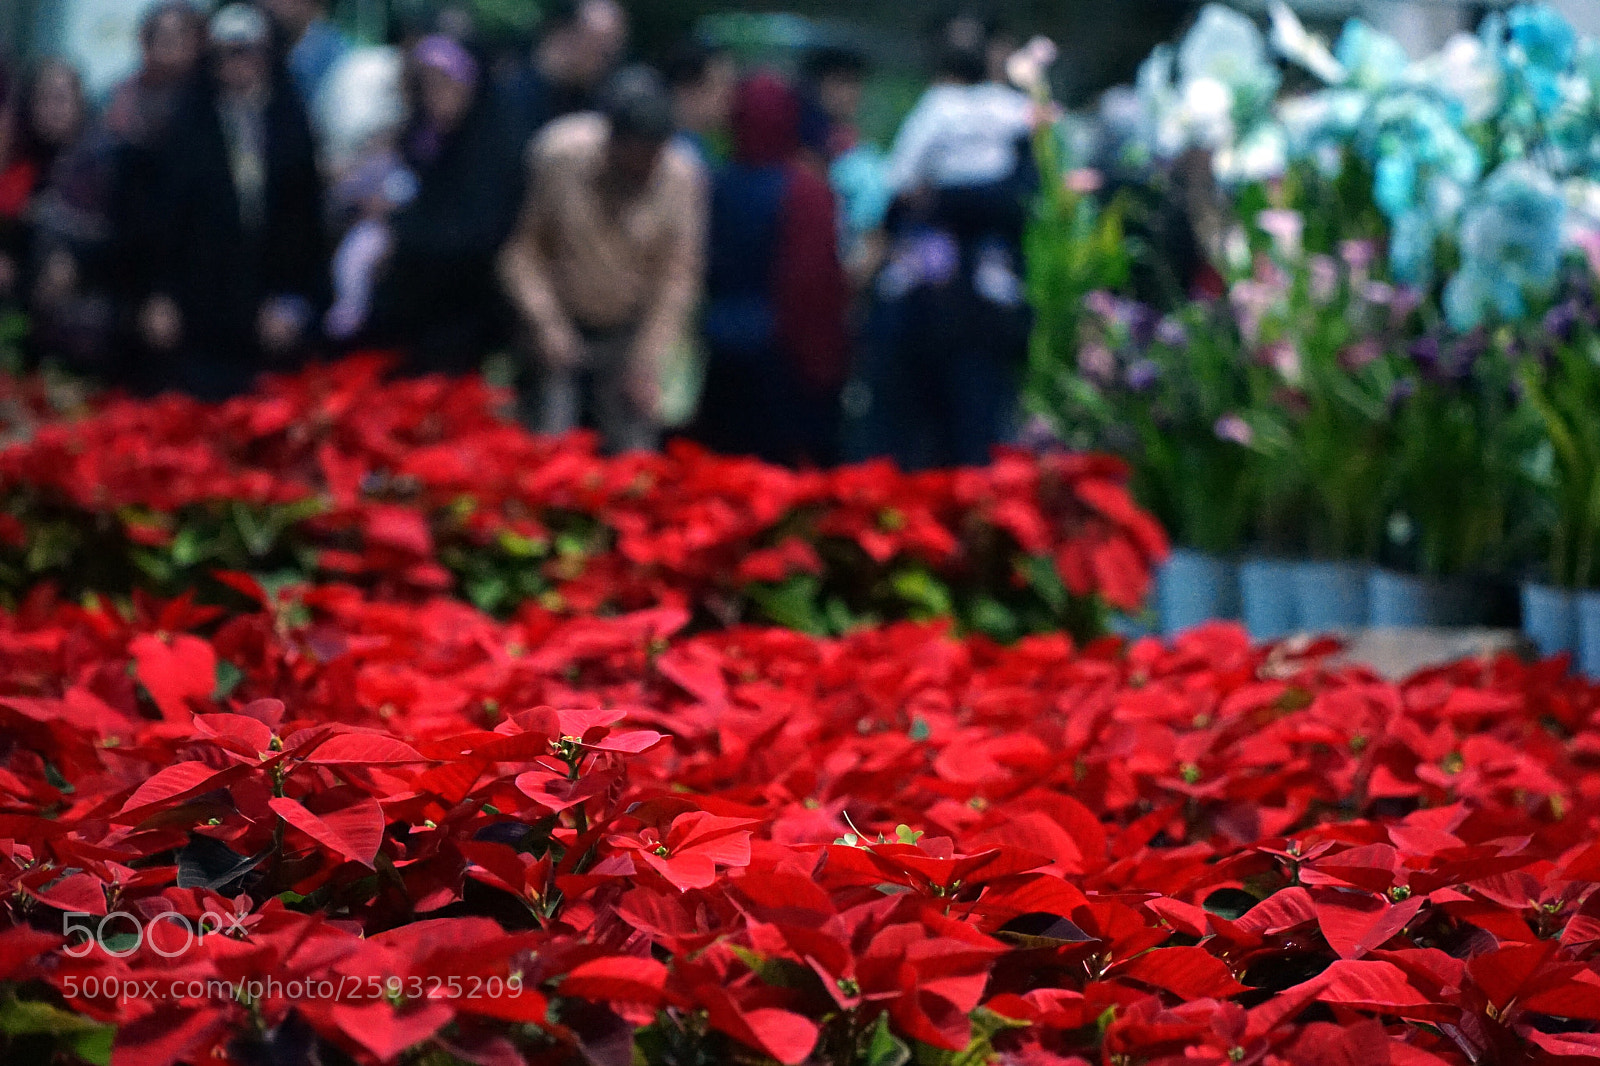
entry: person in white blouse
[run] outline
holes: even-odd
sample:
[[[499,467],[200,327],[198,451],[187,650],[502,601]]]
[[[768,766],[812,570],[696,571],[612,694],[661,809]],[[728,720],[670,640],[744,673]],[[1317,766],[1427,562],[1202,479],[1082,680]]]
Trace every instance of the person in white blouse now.
[[[1038,180],[1030,145],[1036,111],[1030,96],[989,80],[983,47],[949,47],[937,82],[927,90],[900,129],[886,165],[886,181],[895,199],[887,225],[890,253],[877,281],[867,368],[850,402],[861,408],[868,453],[888,453],[908,468],[979,465],[989,460],[991,449],[1014,435],[1021,372],[1031,323],[1022,276],[1021,248],[1028,207]]]
[[[939,80],[925,92],[900,128],[892,148],[887,167],[887,183],[898,196],[921,190],[980,185],[1005,180],[1016,172],[1023,147],[1032,128],[1034,107],[1031,97],[1006,85],[987,81],[982,55],[975,50],[952,49],[945,59]]]

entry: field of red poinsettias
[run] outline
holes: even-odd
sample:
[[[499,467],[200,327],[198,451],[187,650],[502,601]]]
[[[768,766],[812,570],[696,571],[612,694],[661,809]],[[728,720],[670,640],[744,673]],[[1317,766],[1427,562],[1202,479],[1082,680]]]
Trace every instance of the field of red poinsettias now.
[[[542,441],[500,424],[480,383],[379,383],[370,365],[307,374],[225,407],[114,402],[67,422],[45,422],[0,456],[9,515],[11,608],[0,614],[0,1062],[78,1064],[703,1064],[1138,1066],[1551,1063],[1600,1059],[1600,690],[1551,663],[1470,662],[1394,684],[1327,659],[1331,646],[1255,648],[1235,629],[1203,629],[1170,646],[1042,633],[1001,644],[974,630],[1014,634],[1140,595],[1161,536],[1125,499],[1116,466],[1088,457],[1006,457],[989,469],[907,479],[885,468],[796,475],[692,452],[606,461],[581,441]],[[727,624],[752,616],[796,627]],[[192,595],[151,592],[192,580]]]
[[[602,459],[590,439],[534,437],[494,416],[503,398],[476,379],[384,383],[378,360],[358,360],[271,382],[263,393],[217,406],[171,397],[154,402],[112,401],[77,417],[28,426],[25,438],[0,452],[0,587],[16,594],[42,579],[79,591],[124,591],[137,586],[170,594],[208,585],[216,568],[358,581],[396,598],[452,589],[484,609],[503,612],[528,599],[582,613],[670,604],[689,607],[703,625],[763,620],[820,633],[876,621],[957,613],[969,626],[1003,637],[1064,627],[1084,637],[1099,630],[1103,608],[1136,609],[1167,546],[1160,528],[1131,502],[1119,461],[1091,456],[1004,456],[988,468],[907,476],[884,463],[800,474],[678,445],[665,454]]]

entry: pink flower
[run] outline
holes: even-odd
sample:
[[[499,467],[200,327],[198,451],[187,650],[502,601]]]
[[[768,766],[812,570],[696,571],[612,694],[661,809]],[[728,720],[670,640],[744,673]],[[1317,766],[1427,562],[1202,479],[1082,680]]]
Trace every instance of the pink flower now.
[[[1272,240],[1276,254],[1285,261],[1295,261],[1302,257],[1305,220],[1301,212],[1285,209],[1268,209],[1257,214],[1257,224]]]
[[[1310,294],[1313,301],[1320,306],[1328,305],[1337,295],[1340,282],[1339,265],[1332,257],[1320,254],[1311,257],[1308,265]]]
[[[1353,273],[1364,274],[1376,260],[1377,250],[1374,242],[1366,240],[1346,240],[1340,244],[1340,255]]]
[[[1065,187],[1071,192],[1080,195],[1089,195],[1097,192],[1104,186],[1104,177],[1098,170],[1091,168],[1077,168],[1067,173],[1064,178]]]
[[[1340,355],[1340,364],[1348,371],[1355,372],[1369,366],[1381,357],[1382,347],[1377,339],[1369,337],[1346,348]]]
[[[1363,301],[1370,304],[1387,307],[1393,303],[1396,297],[1396,291],[1394,287],[1386,283],[1377,281],[1367,281],[1359,286],[1360,297]]]
[[[1286,383],[1292,386],[1298,386],[1303,379],[1303,362],[1299,351],[1291,342],[1280,340],[1267,346],[1261,354],[1262,362],[1273,368]]]
[[[1116,358],[1110,349],[1102,344],[1087,344],[1080,351],[1078,361],[1080,371],[1084,376],[1097,383],[1108,384],[1115,380],[1117,375]]]
[[[1218,439],[1236,444],[1248,448],[1253,442],[1253,431],[1249,423],[1237,414],[1229,414],[1221,418],[1215,423],[1214,432]]]

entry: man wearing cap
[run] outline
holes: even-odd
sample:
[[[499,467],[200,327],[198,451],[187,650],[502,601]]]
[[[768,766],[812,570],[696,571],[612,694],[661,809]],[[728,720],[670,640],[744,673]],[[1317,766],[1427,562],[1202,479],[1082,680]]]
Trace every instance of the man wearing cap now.
[[[284,366],[305,340],[323,302],[327,283],[320,182],[311,134],[297,95],[289,85],[275,83],[270,56],[270,26],[257,8],[236,3],[220,10],[209,23],[209,68],[179,108],[160,160],[153,208],[157,215],[148,291],[137,322],[149,353],[140,376],[150,389],[176,387],[206,398],[222,398],[248,389],[255,374],[269,365]]]
[[[672,98],[655,74],[637,67],[620,73],[605,95],[603,110],[556,120],[531,146],[528,197],[518,229],[501,256],[501,274],[512,301],[530,332],[534,355],[527,418],[538,432],[561,432],[577,427],[586,413],[612,451],[654,448],[659,438],[660,375],[667,355],[686,328],[703,279],[706,197],[703,173],[689,150],[673,142]]]

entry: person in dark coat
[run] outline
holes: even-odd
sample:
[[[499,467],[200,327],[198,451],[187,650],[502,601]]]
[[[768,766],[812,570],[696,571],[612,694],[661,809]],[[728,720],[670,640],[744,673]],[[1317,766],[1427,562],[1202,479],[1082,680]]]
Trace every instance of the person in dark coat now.
[[[35,245],[38,201],[63,163],[81,143],[90,121],[82,83],[78,72],[62,59],[45,60],[21,86],[0,116],[0,300],[26,302],[36,281]]]
[[[257,9],[236,3],[217,12],[210,24],[211,67],[179,107],[162,150],[155,198],[163,225],[152,249],[151,283],[138,320],[149,354],[138,372],[139,383],[148,389],[176,388],[206,399],[221,399],[246,391],[261,370],[290,367],[309,339],[327,294],[326,256],[321,184],[309,125],[296,91],[270,61],[270,25]]]
[[[502,84],[518,137],[526,142],[551,121],[572,114],[593,110],[600,104],[600,93],[626,52],[629,34],[628,15],[618,0],[555,0],[544,7],[538,41],[528,62],[513,69]]]
[[[695,431],[700,440],[716,450],[792,465],[828,465],[837,459],[840,393],[847,373],[849,285],[839,258],[836,204],[826,176],[802,160],[801,103],[796,93],[775,76],[758,74],[740,86],[733,118],[733,160],[717,174],[712,195],[705,328],[708,357],[706,384]]]
[[[415,177],[415,197],[392,218],[392,251],[373,298],[372,341],[407,349],[409,369],[419,372],[463,373],[478,369],[483,358],[509,335],[510,312],[495,275],[496,257],[514,228],[523,192],[522,145],[501,101],[488,90],[478,62],[461,44],[441,34],[423,39],[412,50],[414,117],[400,147],[404,164]]]

